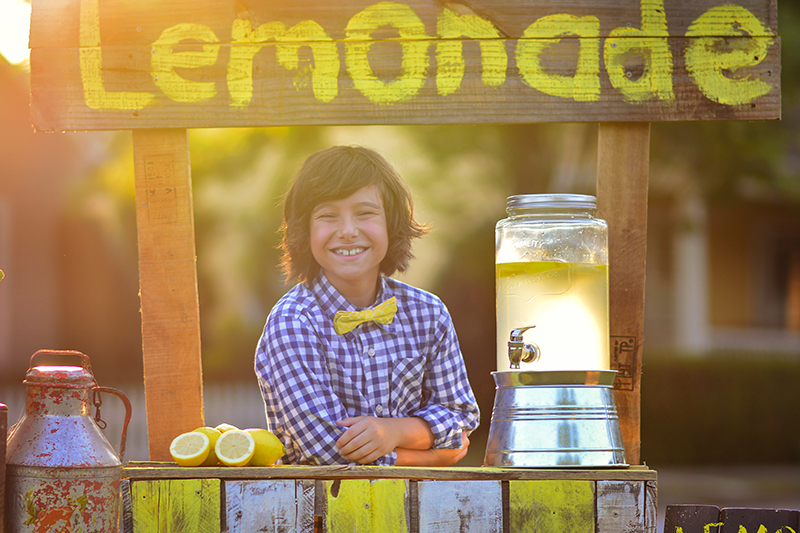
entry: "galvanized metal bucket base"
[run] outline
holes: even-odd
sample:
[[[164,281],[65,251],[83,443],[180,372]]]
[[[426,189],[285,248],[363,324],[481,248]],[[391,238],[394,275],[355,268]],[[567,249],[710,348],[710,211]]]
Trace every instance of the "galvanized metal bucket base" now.
[[[489,435],[484,462],[485,466],[514,467],[569,468],[627,467],[613,390],[615,371],[501,371],[492,373],[497,387]]]

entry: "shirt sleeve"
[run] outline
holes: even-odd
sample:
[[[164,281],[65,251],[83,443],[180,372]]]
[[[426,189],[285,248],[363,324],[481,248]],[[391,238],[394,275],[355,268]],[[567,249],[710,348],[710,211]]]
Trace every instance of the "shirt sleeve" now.
[[[432,339],[423,386],[423,399],[421,408],[411,414],[427,421],[434,436],[433,448],[457,448],[461,446],[463,432],[470,433],[478,427],[480,418],[479,409],[467,377],[466,369],[452,320],[446,308],[440,302],[441,308],[433,327],[431,335]]]
[[[339,454],[335,442],[346,430],[334,423],[348,416],[342,402],[332,391],[330,374],[326,367],[322,345],[309,317],[296,313],[270,314],[257,348],[255,368],[265,405],[267,420],[270,430],[282,440],[287,449],[283,463],[321,464],[349,464],[350,462]]]

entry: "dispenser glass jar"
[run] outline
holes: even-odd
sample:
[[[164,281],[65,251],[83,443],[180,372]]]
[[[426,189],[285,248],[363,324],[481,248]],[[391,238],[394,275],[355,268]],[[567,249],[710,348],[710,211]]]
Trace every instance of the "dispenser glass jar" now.
[[[510,370],[508,341],[512,330],[534,326],[525,332],[525,340],[537,344],[540,349],[540,357],[532,362],[521,362],[520,370],[609,370],[608,251],[608,229],[605,221],[595,217],[596,201],[595,196],[570,194],[535,194],[511,196],[507,201],[508,218],[498,221],[496,228],[497,371]]]

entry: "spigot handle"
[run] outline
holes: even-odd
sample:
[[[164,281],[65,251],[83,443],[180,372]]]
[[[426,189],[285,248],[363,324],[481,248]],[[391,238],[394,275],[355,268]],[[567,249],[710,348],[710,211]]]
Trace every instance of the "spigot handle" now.
[[[511,369],[520,369],[520,362],[533,362],[539,359],[541,355],[541,351],[537,344],[531,343],[525,343],[523,340],[523,333],[526,331],[535,327],[535,325],[514,329],[510,331],[510,339],[508,343],[508,355]]]
[[[525,331],[537,327],[534,325],[525,327],[522,328],[512,329],[510,333],[510,341],[515,342],[522,341],[522,337]]]

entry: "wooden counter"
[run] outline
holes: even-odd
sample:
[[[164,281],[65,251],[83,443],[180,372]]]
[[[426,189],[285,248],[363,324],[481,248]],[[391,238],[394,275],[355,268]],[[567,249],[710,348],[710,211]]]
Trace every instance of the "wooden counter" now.
[[[160,532],[319,532],[359,531],[380,533],[471,532],[490,533],[536,531],[582,533],[656,532],[657,473],[643,466],[596,469],[459,468],[348,466],[207,467],[187,468],[168,463],[130,463],[122,471],[123,531],[127,533]]]

